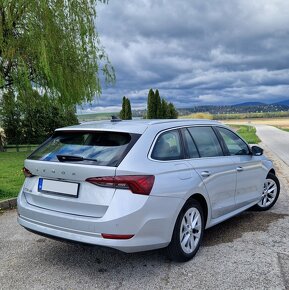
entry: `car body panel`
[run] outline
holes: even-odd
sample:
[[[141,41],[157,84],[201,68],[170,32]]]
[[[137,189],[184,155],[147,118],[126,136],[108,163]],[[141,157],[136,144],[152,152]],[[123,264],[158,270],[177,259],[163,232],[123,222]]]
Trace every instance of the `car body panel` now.
[[[212,218],[217,218],[230,212],[235,210],[235,201],[236,179],[236,167],[232,160],[230,156],[222,157],[201,158],[197,158],[190,161],[192,167],[199,175],[202,179],[205,186],[210,199],[210,202],[212,214]],[[203,172],[208,172],[210,175],[206,177],[201,176]]]

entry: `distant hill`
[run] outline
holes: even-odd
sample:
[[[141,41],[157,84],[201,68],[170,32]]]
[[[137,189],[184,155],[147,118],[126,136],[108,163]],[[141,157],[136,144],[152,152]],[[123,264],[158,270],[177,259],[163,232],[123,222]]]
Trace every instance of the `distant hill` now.
[[[280,105],[285,106],[289,106],[289,100],[284,100],[282,101],[273,103],[273,105]]]
[[[234,106],[263,106],[267,104],[260,102],[244,102],[242,103],[241,103],[233,105]]]

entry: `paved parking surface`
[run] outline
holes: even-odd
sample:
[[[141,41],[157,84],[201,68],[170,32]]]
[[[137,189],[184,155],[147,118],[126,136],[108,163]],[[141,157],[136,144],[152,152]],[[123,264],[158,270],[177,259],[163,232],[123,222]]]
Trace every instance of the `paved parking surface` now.
[[[88,246],[68,244],[47,239],[33,234],[21,228],[16,222],[17,211],[13,210],[0,213],[0,289],[194,289],[289,289],[289,198],[288,194],[289,182],[289,167],[274,155],[270,154],[275,160],[278,172],[283,188],[278,201],[272,210],[262,213],[248,211],[206,231],[203,244],[195,258],[190,262],[183,264],[174,263],[167,260],[162,251],[155,251],[133,254],[126,254],[113,250]]]

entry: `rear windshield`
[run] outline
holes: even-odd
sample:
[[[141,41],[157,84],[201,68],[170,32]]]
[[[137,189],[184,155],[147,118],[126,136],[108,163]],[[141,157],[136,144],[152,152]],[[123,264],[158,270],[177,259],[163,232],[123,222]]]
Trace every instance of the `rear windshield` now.
[[[105,132],[101,131],[95,132],[74,132],[65,131],[61,132],[57,132],[45,143],[30,155],[28,159],[56,162],[67,162],[107,166],[117,166],[125,156],[139,137],[141,135],[135,134],[131,134],[119,132]]]

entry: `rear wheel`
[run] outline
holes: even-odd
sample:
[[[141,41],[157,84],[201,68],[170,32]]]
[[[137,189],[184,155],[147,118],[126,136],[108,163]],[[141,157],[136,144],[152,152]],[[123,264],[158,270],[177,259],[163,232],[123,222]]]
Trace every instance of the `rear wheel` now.
[[[261,200],[252,208],[258,211],[265,211],[271,208],[276,202],[279,196],[280,188],[280,184],[278,179],[274,174],[270,173],[269,173],[266,178],[265,182],[264,183],[264,187]]]
[[[167,248],[168,257],[173,261],[184,262],[192,259],[198,250],[203,237],[204,227],[204,219],[203,210],[200,204],[196,200],[192,200],[187,202],[184,206],[177,219],[174,230],[171,242]]]

